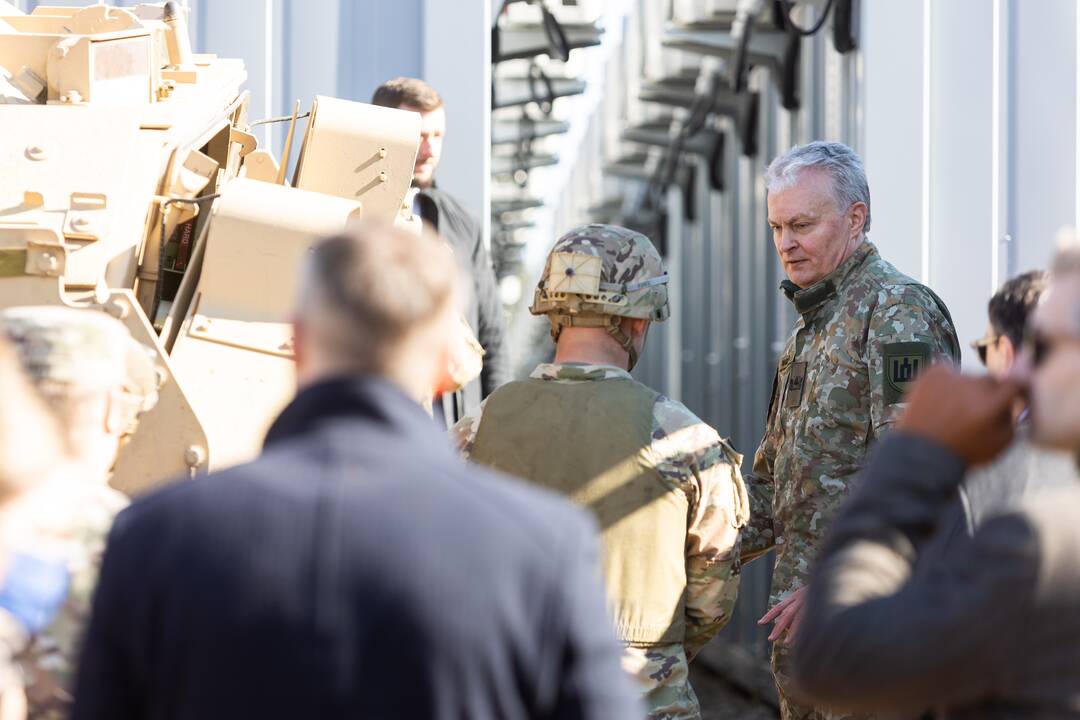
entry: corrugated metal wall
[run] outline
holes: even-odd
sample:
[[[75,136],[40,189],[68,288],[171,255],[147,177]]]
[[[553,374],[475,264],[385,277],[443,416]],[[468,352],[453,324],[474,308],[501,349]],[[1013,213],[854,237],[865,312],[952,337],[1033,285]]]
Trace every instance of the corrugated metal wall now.
[[[978,361],[966,344],[984,331],[986,303],[994,288],[1007,278],[1033,268],[1046,267],[1059,227],[1080,225],[1078,117],[1078,17],[1076,0],[1046,0],[1035,3],[1012,0],[926,0],[901,3],[868,0],[864,1],[863,147],[873,200],[873,238],[886,256],[907,273],[931,283],[952,310],[965,352],[965,365],[973,370]]]

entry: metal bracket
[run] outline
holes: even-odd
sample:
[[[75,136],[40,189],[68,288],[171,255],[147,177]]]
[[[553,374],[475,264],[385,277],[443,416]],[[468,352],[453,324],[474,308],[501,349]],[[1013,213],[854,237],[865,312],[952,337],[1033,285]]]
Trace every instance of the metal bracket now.
[[[73,192],[70,197],[70,209],[66,212],[63,227],[63,231],[66,238],[74,240],[96,241],[107,235],[107,195],[99,193]]]
[[[255,322],[216,318],[196,314],[193,317],[187,334],[191,337],[210,342],[290,359],[294,358],[292,327],[289,323]]]
[[[230,126],[230,142],[236,143],[240,145],[240,157],[242,158],[246,156],[256,149],[257,145],[257,140],[254,135],[239,129],[235,126]]]

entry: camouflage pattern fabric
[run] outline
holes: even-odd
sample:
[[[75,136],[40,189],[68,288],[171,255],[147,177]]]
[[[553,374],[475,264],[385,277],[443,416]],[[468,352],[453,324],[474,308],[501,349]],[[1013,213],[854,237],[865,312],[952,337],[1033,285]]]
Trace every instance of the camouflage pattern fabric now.
[[[837,270],[811,287],[800,290],[786,281],[782,286],[800,314],[779,361],[765,434],[756,454],[752,473],[746,478],[751,500],[751,520],[743,535],[743,562],[757,558],[774,547],[777,551],[770,605],[805,585],[823,538],[865,458],[868,447],[892,425],[902,408],[902,390],[929,361],[944,359],[959,363],[960,349],[952,321],[943,303],[928,288],[903,275],[881,257],[872,243],[865,240]],[[784,697],[783,719],[841,717],[797,707]],[[773,665],[782,697],[787,655],[777,646],[774,650]]]
[[[688,681],[688,663],[730,619],[737,595],[740,569],[740,529],[748,521],[749,501],[739,471],[742,458],[712,429],[679,403],[660,396],[654,407],[652,431],[653,448],[661,459],[657,466],[659,473],[684,490],[689,501],[690,519],[685,540],[687,581],[685,610],[686,634],[684,643],[645,647],[627,646],[623,666],[637,677],[650,710],[651,720],[681,720],[701,717],[697,699]],[[567,384],[631,378],[628,372],[610,365],[568,364],[540,364],[530,377]],[[485,409],[483,403],[477,414],[465,417],[451,429],[451,438],[467,459]]]
[[[55,383],[119,387],[152,405],[156,399],[157,380],[153,363],[153,351],[134,340],[121,322],[103,312],[55,306],[21,306],[0,311],[0,327],[15,346],[27,374],[36,382],[47,380]]]
[[[616,225],[590,224],[573,229],[558,240],[550,252],[530,309],[533,314],[608,315],[639,318],[661,321],[667,319],[669,312],[666,275],[661,257],[649,239],[640,233]]]
[[[71,581],[64,603],[45,629],[34,635],[13,656],[22,672],[22,679],[31,720],[60,720],[68,716],[73,696],[76,669],[84,633],[89,619],[94,591],[107,537],[115,515],[128,504],[127,497],[106,485],[74,486],[60,506],[53,505],[32,525],[30,541],[34,552],[61,558],[67,563]]]
[[[135,340],[120,321],[100,311],[56,306],[19,306],[0,311],[0,331],[13,343],[25,371],[47,402],[52,403],[71,393],[71,388],[94,388],[112,391],[122,413],[117,416],[133,432],[138,415],[151,409],[157,402],[158,378],[154,362],[154,351]]]
[[[26,716],[25,682],[21,667],[16,657],[27,644],[27,631],[20,621],[6,609],[0,607],[0,718],[10,717],[4,712],[12,712],[14,717]],[[14,709],[9,711],[9,707]]]

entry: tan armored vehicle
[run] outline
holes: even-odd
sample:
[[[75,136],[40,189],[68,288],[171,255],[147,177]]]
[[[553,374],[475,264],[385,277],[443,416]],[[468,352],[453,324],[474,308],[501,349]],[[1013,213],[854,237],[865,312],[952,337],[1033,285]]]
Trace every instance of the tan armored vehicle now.
[[[246,460],[256,454],[269,423],[294,392],[294,376],[289,315],[299,262],[314,239],[340,230],[356,217],[408,221],[402,202],[409,187],[419,136],[419,115],[326,97],[315,98],[292,179],[269,151],[260,149],[250,128],[243,61],[192,53],[183,11],[172,2],[121,8],[98,5],[81,8],[39,6],[29,15],[0,0],[0,305],[59,304],[107,312],[123,320],[136,338],[156,349],[161,375],[160,399],[121,454],[113,483],[126,492],[138,492],[169,478]],[[298,116],[294,111],[283,156],[287,160]]]

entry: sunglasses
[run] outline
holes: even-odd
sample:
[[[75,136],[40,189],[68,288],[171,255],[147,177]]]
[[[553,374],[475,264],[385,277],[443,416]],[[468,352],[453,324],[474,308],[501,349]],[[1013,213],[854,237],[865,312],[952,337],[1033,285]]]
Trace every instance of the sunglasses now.
[[[997,334],[990,337],[984,337],[971,343],[971,347],[977,351],[981,364],[985,367],[987,363],[987,359],[988,347],[996,344],[1002,335]]]

